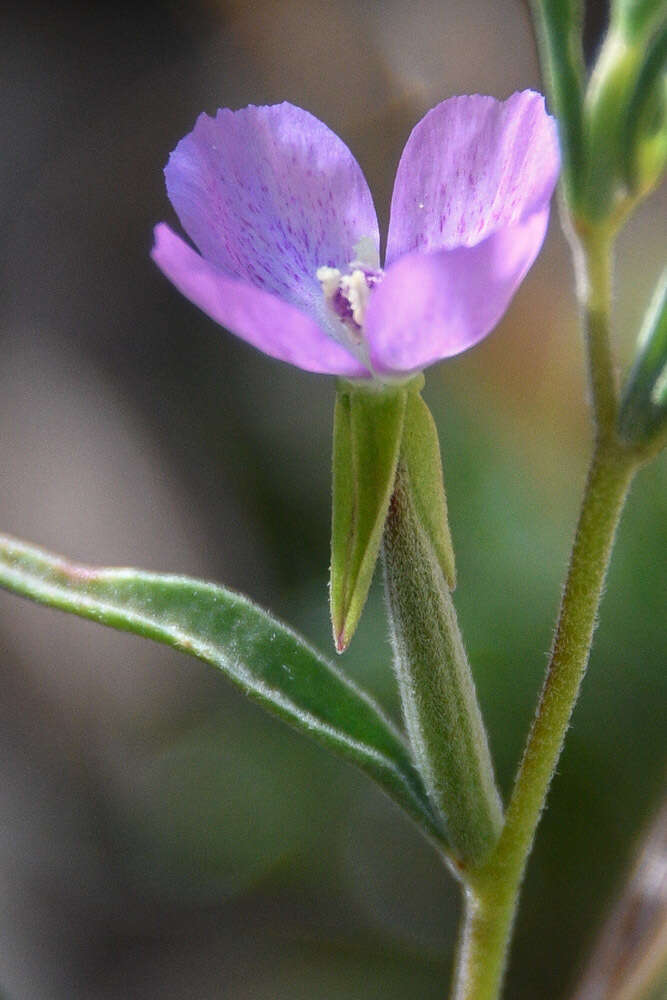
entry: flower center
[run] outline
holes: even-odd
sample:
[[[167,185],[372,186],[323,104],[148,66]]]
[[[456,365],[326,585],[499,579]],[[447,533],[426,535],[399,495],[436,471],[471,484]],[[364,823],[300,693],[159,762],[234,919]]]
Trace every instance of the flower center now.
[[[319,267],[316,273],[317,279],[321,284],[325,300],[338,319],[354,334],[356,340],[360,340],[363,329],[365,312],[371,290],[382,280],[384,273],[380,268],[372,268],[358,260],[353,260],[344,272],[337,268],[326,266]]]

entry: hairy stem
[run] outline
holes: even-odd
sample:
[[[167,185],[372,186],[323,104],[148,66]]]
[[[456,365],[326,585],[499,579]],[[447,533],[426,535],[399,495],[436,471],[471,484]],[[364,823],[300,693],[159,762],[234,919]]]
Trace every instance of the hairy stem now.
[[[520,886],[541,813],[586,668],[601,594],[625,497],[638,462],[610,445],[597,450],[588,480],[547,675],[508,809],[501,839],[483,867],[468,874],[465,922],[460,944],[454,997],[458,1000],[495,1000],[500,992]]]
[[[495,1000],[500,994],[522,879],[540,818],[588,662],[599,607],[616,532],[629,486],[642,460],[638,452],[623,446],[617,435],[618,392],[609,329],[611,290],[611,234],[605,227],[578,228],[581,242],[575,246],[578,286],[582,305],[593,422],[595,430],[595,447],[578,522],[547,673],[506,814],[504,827],[495,849],[481,867],[467,873],[465,914],[455,977],[455,1000]]]
[[[610,314],[612,271],[612,238],[606,227],[583,228],[580,234],[580,244],[573,236],[573,247],[579,296],[581,301],[583,315],[584,335],[593,421],[598,442],[611,440],[615,437],[618,407],[618,391],[617,376],[610,339]]]

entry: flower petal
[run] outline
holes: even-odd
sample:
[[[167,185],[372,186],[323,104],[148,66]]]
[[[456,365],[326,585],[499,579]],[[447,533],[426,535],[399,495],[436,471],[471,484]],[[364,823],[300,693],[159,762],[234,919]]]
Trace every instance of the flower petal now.
[[[455,97],[443,102],[430,111],[412,131],[401,157],[393,191],[387,251],[387,266],[405,253],[475,246],[505,227],[516,225],[531,215],[542,211],[551,198],[559,171],[559,153],[555,121],[546,114],[543,97],[531,90],[513,94],[505,103],[480,95]]]
[[[323,331],[310,316],[266,291],[226,274],[204,259],[163,223],[155,227],[155,244],[151,255],[162,271],[183,294],[216,321],[266,354],[311,372],[366,377],[370,374],[357,360]]]
[[[388,270],[382,283],[372,291],[366,314],[365,329],[373,369],[380,374],[407,373],[462,352],[485,337],[499,321],[542,245],[548,221],[549,205],[513,227],[504,228],[479,245],[426,253],[414,252],[403,257]]]
[[[272,293],[306,311],[320,323],[328,323],[316,270],[321,266],[343,267],[355,257],[355,245],[364,237],[379,245],[378,225],[372,199],[362,171],[346,145],[331,130],[311,114],[288,103],[262,107],[250,106],[239,111],[219,110],[215,118],[200,114],[193,131],[183,139],[172,153],[165,171],[169,197],[183,226],[206,260],[231,275]]]

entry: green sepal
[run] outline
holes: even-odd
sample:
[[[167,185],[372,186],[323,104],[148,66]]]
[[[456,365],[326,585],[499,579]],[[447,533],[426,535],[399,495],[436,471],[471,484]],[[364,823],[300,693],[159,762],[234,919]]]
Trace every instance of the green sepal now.
[[[445,839],[442,823],[435,813],[403,739],[373,700],[306,643],[301,637],[241,595],[211,583],[182,576],[150,573],[135,569],[98,568],[77,564],[16,539],[0,534],[0,587],[45,605],[167,645],[214,666],[249,697],[274,714],[363,770],[416,822],[429,839],[443,847]]]
[[[333,495],[330,594],[331,618],[336,649],[340,653],[349,645],[362,613],[377,560],[389,503],[393,490],[403,431],[407,396],[414,382],[397,385],[363,384],[339,380],[334,418],[333,463]]]
[[[401,459],[410,483],[412,501],[421,524],[437,557],[449,588],[453,590],[456,585],[456,574],[454,553],[448,520],[446,495],[444,489],[441,456],[436,426],[430,411],[420,395],[414,392],[409,394],[406,406],[405,422],[401,452]]]
[[[638,341],[638,349],[636,359],[624,388],[619,415],[619,431],[622,438],[630,444],[648,444],[663,434],[667,428],[667,268],[659,282],[646,315]]]

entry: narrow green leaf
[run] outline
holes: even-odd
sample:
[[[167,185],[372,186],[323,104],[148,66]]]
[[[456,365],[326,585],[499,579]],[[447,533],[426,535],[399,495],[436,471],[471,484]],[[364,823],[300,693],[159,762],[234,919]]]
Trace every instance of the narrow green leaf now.
[[[441,456],[437,431],[432,415],[418,392],[410,392],[407,402],[401,456],[410,485],[412,500],[422,527],[429,539],[450,589],[454,589],[456,585],[456,574],[454,553],[447,515],[447,502],[444,488]]]
[[[619,428],[621,436],[629,443],[638,444],[648,443],[663,434],[667,423],[667,270],[665,270],[657,287],[646,315],[638,341],[637,356],[623,392],[619,416]]]
[[[361,386],[340,380],[334,418],[332,541],[330,600],[335,647],[340,653],[348,646],[362,613],[377,560],[389,503],[392,493],[402,436],[408,386]]]
[[[0,586],[35,601],[168,645],[217,667],[245,693],[269,710],[360,767],[394,799],[431,838],[442,844],[445,834],[431,807],[403,739],[372,700],[290,630],[242,596],[212,584],[181,576],[152,574],[133,569],[100,569],[76,564],[9,537],[0,535]]]

